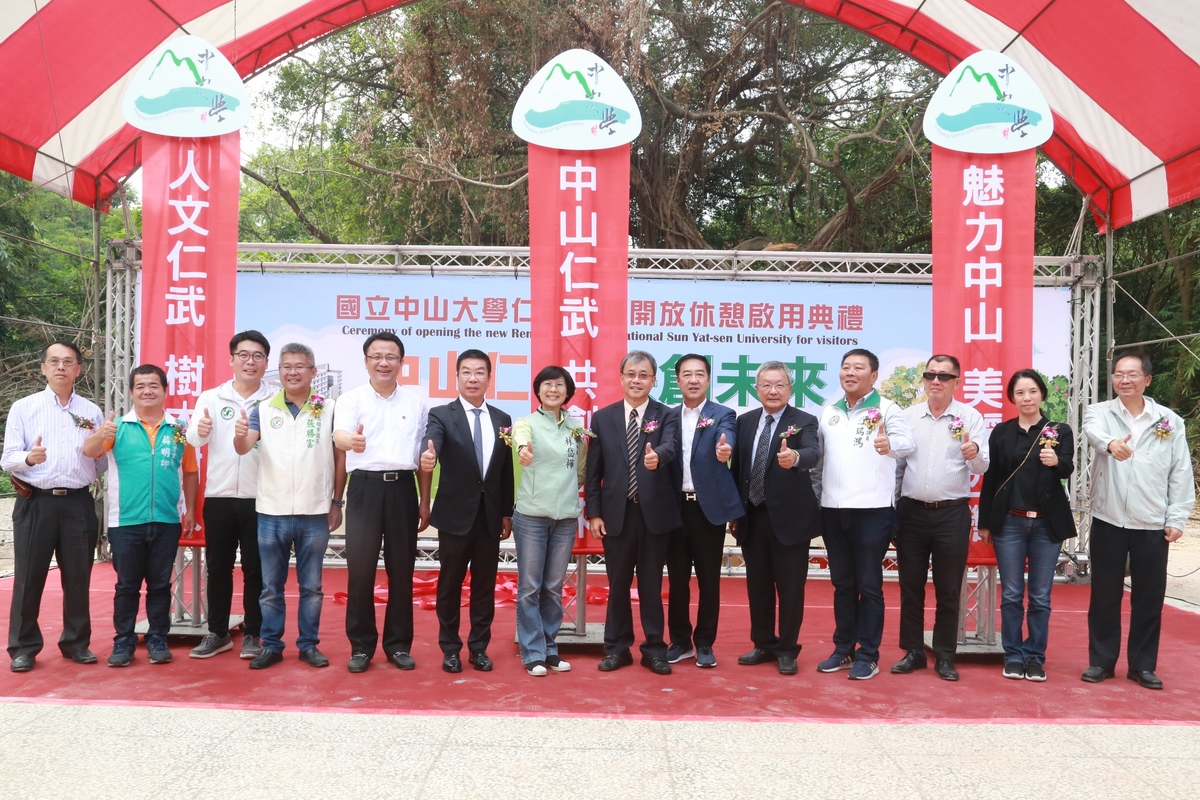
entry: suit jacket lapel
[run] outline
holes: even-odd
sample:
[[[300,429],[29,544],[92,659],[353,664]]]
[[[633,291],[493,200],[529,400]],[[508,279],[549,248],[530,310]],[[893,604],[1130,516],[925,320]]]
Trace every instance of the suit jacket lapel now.
[[[474,457],[473,432],[467,422],[466,412],[461,402],[457,398],[448,405],[452,413],[452,419],[451,424],[468,451],[472,453],[471,464],[475,466],[478,475],[479,469]]]

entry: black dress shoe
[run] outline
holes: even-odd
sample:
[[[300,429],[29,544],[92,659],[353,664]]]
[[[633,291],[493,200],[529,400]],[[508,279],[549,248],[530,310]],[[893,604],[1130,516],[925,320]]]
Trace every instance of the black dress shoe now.
[[[958,681],[960,677],[958,672],[952,661],[941,659],[937,659],[935,663],[935,671],[939,678],[948,681]]]
[[[81,647],[74,650],[68,655],[64,654],[64,657],[70,658],[75,663],[85,665],[97,663],[98,659],[87,647]]]
[[[407,671],[415,669],[415,659],[406,651],[396,651],[388,658],[392,663],[396,665],[399,669]]]
[[[463,670],[460,658],[457,653],[449,653],[444,655],[442,666],[443,671],[450,673],[459,673]]]
[[[35,660],[34,656],[28,655],[18,655],[12,659],[11,667],[10,668],[12,672],[17,673],[31,671],[34,667]]]
[[[756,647],[738,658],[738,664],[743,665],[757,665],[777,661],[776,656],[771,652],[767,650]]]
[[[1108,669],[1096,666],[1090,666],[1081,674],[1081,680],[1085,682],[1094,683],[1100,683],[1106,679],[1115,677],[1115,673],[1113,669]]]
[[[281,652],[276,652],[264,648],[263,652],[250,661],[249,668],[255,670],[265,669],[284,660]],[[110,656],[110,667],[112,664],[112,660]]]
[[[354,652],[348,663],[348,671],[352,673],[363,673],[369,668],[370,658],[366,653]]]
[[[798,673],[798,668],[796,658],[789,655],[782,655],[778,657],[778,670],[780,674],[787,675],[794,675]]]
[[[311,667],[318,668],[328,667],[330,662],[328,658],[315,647],[302,651],[299,655],[299,659]]]
[[[923,669],[927,668],[927,657],[923,650],[914,650],[907,651],[903,658],[891,667],[891,673],[896,674],[910,674],[919,669]]]
[[[483,651],[479,651],[470,654],[469,661],[473,666],[476,671],[489,672],[493,670],[494,664],[488,655]]]
[[[643,655],[640,660],[640,664],[658,675],[668,675],[672,673],[672,668],[669,662],[665,658],[657,657],[651,657]]]
[[[619,654],[613,654],[607,655],[598,663],[598,670],[604,672],[611,672],[623,667],[632,665],[633,661],[632,656],[627,650]]]
[[[1139,671],[1131,670],[1127,672],[1127,679],[1137,682],[1141,686],[1148,689],[1159,690],[1163,690],[1163,682],[1151,671]]]

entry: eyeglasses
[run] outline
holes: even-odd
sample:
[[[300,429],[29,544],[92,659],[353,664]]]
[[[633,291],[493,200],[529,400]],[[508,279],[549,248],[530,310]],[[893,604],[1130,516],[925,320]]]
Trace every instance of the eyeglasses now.
[[[403,359],[395,354],[372,354],[365,357],[370,361],[377,364],[382,362],[386,362],[390,364],[394,364],[399,362]]]
[[[651,380],[654,376],[648,372],[623,372],[623,377],[628,380]]]
[[[1136,381],[1140,379],[1145,375],[1141,372],[1133,372],[1131,373],[1112,373],[1112,379],[1117,382],[1120,382],[1125,380]]]
[[[280,373],[300,373],[314,368],[310,365],[281,365],[279,369]]]
[[[925,371],[922,376],[925,381],[932,381],[937,380],[943,383],[958,379],[960,375],[942,372],[935,372]]]
[[[64,367],[72,367],[78,365],[80,362],[73,358],[50,358],[45,362],[53,367],[63,366]]]
[[[258,351],[249,351],[241,350],[234,354],[240,361],[245,362],[252,361],[258,363],[266,361],[267,357],[265,353]]]
[[[760,392],[769,392],[773,391],[780,392],[784,392],[790,390],[790,384],[756,384],[756,389]]]

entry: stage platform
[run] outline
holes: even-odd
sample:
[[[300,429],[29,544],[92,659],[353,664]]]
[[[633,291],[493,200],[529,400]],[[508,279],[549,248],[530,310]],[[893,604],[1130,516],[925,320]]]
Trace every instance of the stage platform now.
[[[563,649],[573,671],[535,679],[523,671],[513,639],[515,612],[511,606],[497,608],[490,654],[497,665],[492,673],[475,672],[469,665],[457,676],[441,671],[434,610],[416,608],[415,671],[399,671],[379,653],[366,673],[353,675],[344,668],[351,652],[344,633],[344,607],[333,602],[334,594],[345,589],[345,570],[326,569],[320,648],[333,662],[328,669],[314,670],[297,660],[294,624],[289,625],[284,662],[265,671],[251,671],[235,650],[204,661],[186,657],[196,639],[171,639],[172,664],[150,665],[141,644],[131,667],[113,670],[103,664],[111,649],[111,601],[114,574],[110,564],[96,564],[92,586],[93,648],[102,663],[83,667],[60,657],[55,644],[61,628],[61,594],[53,571],[48,582],[41,615],[47,645],[30,673],[0,672],[0,702],[22,702],[397,714],[538,716],[680,720],[761,720],[825,722],[962,722],[1087,724],[1200,723],[1200,617],[1169,606],[1165,611],[1158,673],[1167,688],[1160,692],[1146,690],[1124,678],[1125,662],[1118,664],[1118,677],[1097,686],[1078,679],[1087,664],[1086,610],[1089,588],[1077,585],[1056,585],[1045,684],[1004,679],[997,658],[959,658],[960,683],[941,682],[930,668],[908,676],[889,675],[888,667],[902,655],[897,646],[898,586],[885,585],[888,607],[879,677],[863,682],[847,680],[846,673],[820,674],[814,665],[831,652],[832,588],[826,580],[809,581],[798,676],[780,676],[774,666],[739,667],[736,657],[751,648],[744,582],[725,578],[716,670],[702,670],[686,660],[669,676],[658,676],[637,665],[606,674],[595,670],[601,655],[595,648]],[[0,580],[0,608],[9,609],[13,579]],[[294,623],[295,580],[288,585],[289,623]],[[603,620],[603,606],[592,605],[588,618]],[[932,588],[926,622],[932,625]],[[593,577],[593,585],[604,585],[603,574]]]

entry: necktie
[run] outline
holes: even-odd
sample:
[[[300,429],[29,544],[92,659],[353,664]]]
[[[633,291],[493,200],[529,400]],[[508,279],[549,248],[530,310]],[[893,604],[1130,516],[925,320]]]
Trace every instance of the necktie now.
[[[471,409],[475,416],[473,433],[474,447],[475,454],[481,478],[484,476],[483,443],[482,436],[481,419],[482,409]]]
[[[765,491],[764,484],[768,453],[770,446],[770,437],[774,420],[772,415],[766,415],[765,420],[765,425],[757,443],[751,472],[749,488],[749,498],[751,505],[756,506],[761,505],[765,499]]]
[[[638,496],[636,467],[638,454],[639,432],[637,411],[631,409],[627,429],[627,446],[629,473],[629,478],[627,494],[627,498],[631,500],[637,500]]]

